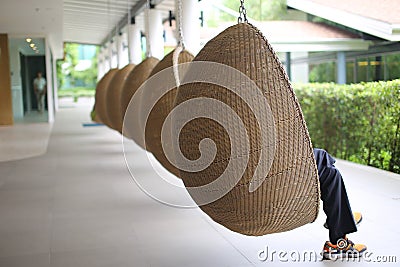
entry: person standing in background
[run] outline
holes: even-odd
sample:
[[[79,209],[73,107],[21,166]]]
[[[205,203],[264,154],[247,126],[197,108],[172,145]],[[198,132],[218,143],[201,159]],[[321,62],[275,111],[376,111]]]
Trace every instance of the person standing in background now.
[[[42,72],[38,71],[37,76],[34,80],[33,84],[34,86],[34,91],[36,95],[37,102],[38,108],[38,110],[41,114],[44,110],[44,97],[46,93],[46,80],[43,76],[42,78]]]

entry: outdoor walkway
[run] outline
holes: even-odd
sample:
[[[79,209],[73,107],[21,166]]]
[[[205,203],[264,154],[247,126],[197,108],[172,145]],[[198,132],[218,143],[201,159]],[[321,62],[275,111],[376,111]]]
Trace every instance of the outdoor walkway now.
[[[82,123],[89,122],[90,105],[62,104],[54,123],[46,155],[16,161],[0,162],[0,267],[45,267],[49,266],[66,267],[81,267],[102,266],[106,267],[151,266],[202,266],[239,266],[271,266],[287,264],[298,266],[371,266],[376,264],[363,260],[359,262],[293,262],[291,257],[312,251],[319,253],[328,234],[322,225],[326,217],[322,210],[316,222],[289,232],[259,237],[248,237],[234,233],[213,222],[199,209],[178,209],[156,202],[140,190],[130,176],[125,164],[120,135],[105,127],[82,127]],[[398,225],[400,218],[400,176],[379,170],[338,160],[337,166],[343,172],[353,210],[363,211],[364,219],[357,233],[350,235],[351,239],[368,245],[371,261],[379,260],[378,256],[396,256],[397,263],[389,263],[384,266],[396,266],[400,260],[400,229]],[[140,170],[150,181],[155,175],[153,169]],[[268,248],[268,258],[264,262],[259,260],[260,251]],[[138,157],[138,164],[144,159]],[[175,183],[182,183],[177,178]],[[286,256],[280,252],[287,252]]]

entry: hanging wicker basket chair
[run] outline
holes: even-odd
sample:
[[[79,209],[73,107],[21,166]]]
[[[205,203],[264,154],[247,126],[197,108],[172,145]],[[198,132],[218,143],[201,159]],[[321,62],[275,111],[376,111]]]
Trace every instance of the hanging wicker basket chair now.
[[[176,87],[170,90],[157,101],[149,115],[146,122],[142,122],[145,128],[145,138],[146,150],[152,153],[159,162],[170,172],[177,176],[179,175],[178,169],[171,164],[166,157],[162,147],[169,144],[161,144],[161,131],[166,118],[174,106],[176,93]],[[150,78],[159,72],[164,70],[169,72],[167,74],[163,74],[163,77],[168,76],[174,79],[174,74],[172,69],[173,63],[173,58],[175,50],[166,55],[154,68],[149,77]],[[144,90],[141,99],[141,103],[146,102],[152,102],[152,97],[159,88],[154,87],[148,90]],[[178,62],[180,64],[189,62],[193,60],[194,56],[187,51],[184,50],[179,53]],[[168,127],[165,124],[164,127]]]
[[[248,161],[240,180],[222,197],[210,203],[199,206],[202,210],[218,223],[236,232],[248,235],[257,236],[290,230],[314,221],[317,216],[319,208],[319,182],[310,139],[300,106],[281,63],[262,33],[249,23],[240,23],[227,29],[208,42],[192,62],[206,61],[222,63],[242,72],[253,81],[262,92],[268,103],[273,116],[275,128],[275,151],[272,163],[259,187],[253,191],[249,190],[252,177],[258,164],[264,164],[265,159],[260,156],[262,151],[270,148],[262,146],[259,123],[252,114],[252,110],[235,94],[220,86],[207,83],[191,82],[181,85],[177,91],[175,108],[187,101],[201,97],[215,99],[226,104],[239,116],[246,128],[248,136],[239,135],[234,131],[229,137],[220,123],[204,118],[198,118],[187,123],[179,134],[180,152],[188,159],[195,160],[202,156],[199,149],[202,140],[208,138],[214,141],[217,150],[215,158],[207,168],[199,171],[180,170],[180,177],[188,189],[205,185],[215,181],[224,171],[230,161],[244,155],[248,156]],[[250,151],[241,151],[238,155],[230,155],[232,140],[240,143],[245,137],[249,140]],[[172,123],[173,128],[180,127],[176,124],[181,120],[186,112],[190,112],[195,106],[188,106],[178,113]],[[218,110],[210,110],[222,116],[224,122],[235,128],[233,114],[223,114]],[[231,82],[238,84],[243,81],[235,80]],[[198,197],[189,192],[195,201]],[[224,75],[224,73],[218,73],[214,75]],[[221,187],[217,190],[225,190]]]
[[[107,100],[106,102],[107,93],[108,89],[113,78],[116,74],[118,71],[118,69],[110,69],[101,79],[96,86],[95,97],[94,113],[95,119],[96,122],[100,122],[108,126],[109,125],[108,121],[107,110]]]
[[[140,116],[139,111],[140,113],[139,105],[130,105],[130,101],[136,92],[139,88],[147,79],[154,67],[158,64],[159,60],[153,57],[148,57],[134,68],[127,77],[122,90],[121,97],[121,114],[124,119],[126,117],[126,112],[130,112],[129,120],[123,119],[122,134],[126,137],[134,141],[143,148],[145,148],[143,134],[143,128],[141,126],[139,118]],[[139,98],[140,100],[140,96],[134,96]]]
[[[106,105],[109,127],[121,133],[122,133],[122,126],[123,120],[121,108],[121,95],[123,87],[126,81],[128,76],[135,66],[134,64],[128,64],[117,72],[110,83],[107,93],[106,97],[107,105]]]

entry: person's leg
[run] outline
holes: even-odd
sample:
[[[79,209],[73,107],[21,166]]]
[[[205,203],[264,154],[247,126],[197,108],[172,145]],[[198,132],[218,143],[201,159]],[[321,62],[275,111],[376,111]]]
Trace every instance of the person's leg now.
[[[40,92],[36,92],[37,107],[37,109],[40,113],[41,109],[41,105]]]
[[[321,198],[323,202],[323,209],[327,216],[327,223],[329,231],[329,239],[332,244],[337,244],[338,239],[342,238],[347,234],[358,231],[355,223],[350,205],[344,183],[340,172],[334,165],[335,161],[333,157],[328,154],[324,149],[314,149],[314,154],[317,165],[320,184]]]
[[[45,107],[44,103],[45,97],[44,98],[44,93],[41,93],[40,98],[40,103],[41,109],[40,109],[42,113],[44,111],[44,107]]]

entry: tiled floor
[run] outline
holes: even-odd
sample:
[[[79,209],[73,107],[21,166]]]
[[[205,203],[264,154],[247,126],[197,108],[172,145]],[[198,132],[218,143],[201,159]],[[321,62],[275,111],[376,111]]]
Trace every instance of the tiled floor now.
[[[0,126],[0,162],[23,159],[29,158],[41,155],[45,153],[47,149],[49,137],[52,129],[52,124],[41,122],[31,122],[31,120],[23,122],[17,122],[12,126]]]
[[[15,123],[43,123],[48,122],[48,111],[41,112],[41,113],[36,110],[32,110],[32,111],[25,113],[23,118],[21,118],[15,119]]]
[[[0,162],[0,267],[35,266],[80,267],[102,266],[106,267],[149,266],[269,266],[288,264],[299,266],[339,266],[371,266],[377,264],[364,259],[359,262],[335,262],[307,261],[293,262],[289,254],[297,250],[300,254],[311,250],[319,254],[328,232],[322,227],[325,217],[322,211],[316,222],[289,232],[259,237],[248,237],[234,233],[213,222],[200,209],[180,209],[162,204],[152,199],[139,189],[129,174],[122,151],[121,136],[105,127],[82,127],[82,123],[88,122],[91,106],[63,103],[56,117],[46,155],[16,161]],[[343,172],[353,209],[363,211],[364,219],[358,232],[349,236],[354,240],[366,243],[372,253],[369,258],[375,261],[377,256],[397,256],[397,265],[400,260],[400,231],[398,227],[400,204],[400,176],[371,168],[341,161],[337,165]],[[137,156],[138,173],[148,179],[151,186],[156,175],[153,169],[144,168],[143,158]],[[269,257],[266,261],[259,261],[259,253],[267,248]],[[140,149],[131,143],[129,147],[131,155],[140,154]],[[165,191],[166,196],[178,201],[180,197]],[[285,250],[288,254],[279,261],[277,254]],[[388,263],[384,266],[396,266],[396,263]]]

